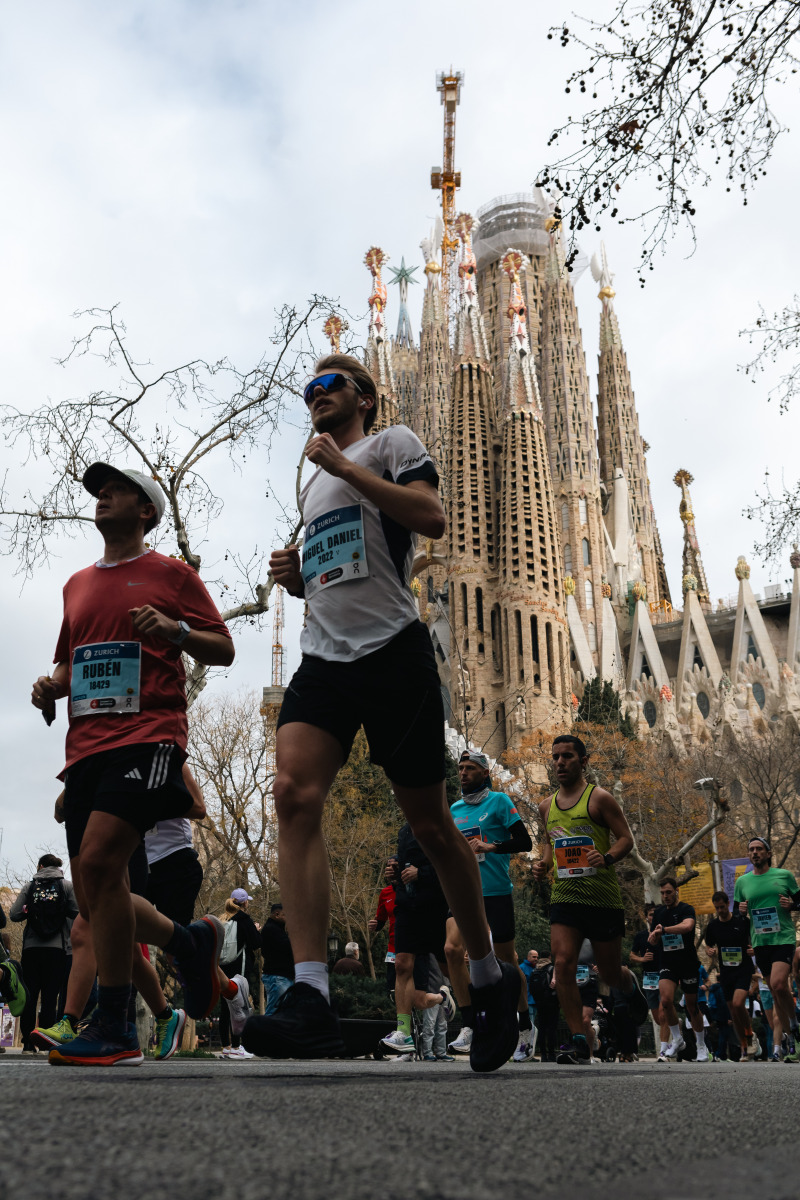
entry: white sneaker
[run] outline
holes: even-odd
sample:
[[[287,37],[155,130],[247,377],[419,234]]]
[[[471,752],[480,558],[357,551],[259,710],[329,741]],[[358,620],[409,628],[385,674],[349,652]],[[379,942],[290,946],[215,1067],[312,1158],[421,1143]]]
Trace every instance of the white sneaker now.
[[[244,975],[238,974],[232,977],[232,982],[236,983],[238,991],[232,999],[226,1001],[230,1015],[231,1027],[234,1034],[238,1036],[242,1033],[247,1020],[253,1011],[250,1001],[249,985]]]
[[[225,1059],[247,1060],[254,1058],[254,1055],[245,1050],[243,1046],[237,1047],[228,1047],[223,1049],[222,1054]]]
[[[457,1011],[457,1007],[450,987],[444,984],[440,987],[439,991],[443,998],[441,1008],[448,1022],[453,1020]]]
[[[761,1055],[761,1045],[757,1036],[753,1030],[747,1039],[747,1052],[757,1057]]]
[[[666,1055],[666,1051],[661,1051],[658,1056],[656,1062],[668,1062],[669,1060]]]
[[[697,1046],[697,1053],[696,1062],[709,1062],[709,1055],[708,1048],[704,1046]]]
[[[471,1048],[473,1032],[470,1027],[464,1026],[456,1039],[449,1043],[450,1050],[460,1054],[468,1054]]]
[[[381,1040],[383,1045],[392,1050],[398,1053],[411,1054],[415,1053],[415,1045],[412,1037],[405,1035],[401,1030],[397,1029],[382,1039]]]
[[[683,1036],[679,1034],[677,1040],[671,1041],[669,1046],[665,1052],[665,1056],[667,1060],[672,1060],[677,1058],[679,1051],[685,1048],[686,1044]]]
[[[530,1060],[533,1056],[533,1051],[529,1040],[531,1031],[526,1030],[520,1032],[518,1043],[516,1048],[512,1057],[512,1062],[525,1062]]]

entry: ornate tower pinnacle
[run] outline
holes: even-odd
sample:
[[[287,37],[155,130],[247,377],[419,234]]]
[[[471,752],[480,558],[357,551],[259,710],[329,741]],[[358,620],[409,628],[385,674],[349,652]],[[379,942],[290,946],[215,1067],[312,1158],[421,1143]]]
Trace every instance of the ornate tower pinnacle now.
[[[477,268],[475,255],[472,246],[472,230],[475,222],[470,214],[460,213],[454,220],[454,227],[462,244],[462,254],[458,269],[460,299],[456,328],[455,355],[457,359],[480,363],[483,367],[489,368],[489,350],[477,296]]]
[[[390,282],[398,286],[399,292],[399,308],[397,334],[395,339],[396,345],[412,348],[414,344],[414,336],[407,305],[409,283],[418,283],[412,276],[419,269],[415,267],[407,268],[403,256],[400,268],[388,268],[393,277]]]
[[[516,409],[525,406],[530,406],[536,419],[541,420],[541,405],[537,381],[531,367],[530,350],[527,322],[527,309],[523,298],[519,275],[526,258],[520,251],[512,249],[507,252],[501,261],[501,267],[511,282],[511,290],[507,312],[510,323],[508,365],[506,383],[506,406]]]
[[[387,289],[381,278],[381,269],[388,261],[388,256],[378,247],[373,246],[366,252],[364,261],[373,279],[372,291],[369,297],[370,318],[366,352],[366,364],[375,381],[378,393],[377,417],[371,431],[376,433],[397,421],[398,416],[390,345],[387,335],[385,314],[387,301]]]
[[[626,583],[643,581],[651,601],[670,600],[651,498],[645,458],[646,444],[641,436],[629,371],[613,301],[616,294],[604,244],[601,244],[600,257],[592,255],[591,274],[600,285],[598,296],[602,305],[600,321],[600,351],[598,369],[598,444],[600,476],[610,500],[604,520],[613,544],[617,579],[617,602],[624,602]],[[625,490],[614,481],[625,480]]]
[[[687,471],[681,468],[674,477],[674,482],[681,490],[681,498],[679,513],[684,526],[683,569],[683,590],[695,590],[703,608],[710,612],[709,591],[696,533],[693,508],[689,487],[694,477]]]
[[[323,326],[323,332],[330,341],[332,350],[335,354],[340,352],[340,339],[342,331],[347,327],[338,315],[332,314],[326,321]]]

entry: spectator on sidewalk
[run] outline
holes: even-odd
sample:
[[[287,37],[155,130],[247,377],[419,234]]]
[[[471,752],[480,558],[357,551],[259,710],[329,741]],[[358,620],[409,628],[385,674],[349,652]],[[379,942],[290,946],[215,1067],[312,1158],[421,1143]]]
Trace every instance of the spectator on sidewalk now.
[[[360,953],[359,944],[356,942],[348,942],[345,947],[345,957],[337,961],[333,967],[331,973],[342,974],[349,974],[359,976],[364,976],[366,972],[364,965],[360,961],[359,957]]]
[[[79,910],[72,883],[64,878],[61,859],[49,853],[40,858],[34,878],[21,889],[8,914],[13,922],[25,922],[21,960],[21,966],[29,997],[20,1021],[23,1052],[34,1053],[36,1049],[31,1040],[31,1034],[36,1025],[37,1008],[41,999],[40,1025],[53,1026],[57,1019],[59,999],[66,973],[67,957],[72,952],[69,937],[70,922],[78,915]]]
[[[385,960],[387,993],[392,997],[395,989],[396,978],[395,921],[395,892],[394,881],[398,858],[393,855],[388,858],[384,868],[385,887],[380,891],[375,917],[369,921],[369,932],[379,932],[388,921],[389,926],[387,950]]]
[[[272,1015],[281,997],[295,980],[294,960],[290,939],[285,927],[286,921],[283,903],[277,902],[271,905],[270,914],[261,931],[262,973],[266,1002],[265,1015]]]
[[[219,968],[227,978],[233,980],[245,1006],[249,1007],[250,988],[248,982],[253,969],[255,952],[261,948],[261,937],[259,929],[247,911],[251,898],[244,888],[235,888],[226,903],[221,919],[225,926],[225,934],[220,954]],[[227,1058],[248,1059],[254,1057],[241,1046],[241,1035],[233,1031],[228,1004],[221,1004],[219,1030],[223,1056]]]

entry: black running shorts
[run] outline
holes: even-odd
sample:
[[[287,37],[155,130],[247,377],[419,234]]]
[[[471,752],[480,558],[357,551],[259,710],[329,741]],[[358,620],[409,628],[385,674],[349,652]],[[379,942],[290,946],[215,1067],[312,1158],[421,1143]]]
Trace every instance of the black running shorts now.
[[[395,921],[395,952],[422,955],[434,954],[439,962],[444,962],[444,948],[446,935],[447,901],[437,902],[414,906],[396,906],[394,911]]]
[[[791,966],[796,948],[794,944],[783,944],[781,945],[754,946],[754,952],[756,963],[764,978],[768,981],[773,963],[786,963]]]
[[[699,961],[687,961],[679,956],[680,961],[677,960],[668,967],[662,968],[659,973],[660,979],[671,981],[680,986],[684,994],[697,994],[699,990]]]
[[[141,743],[104,751],[84,758],[68,768],[65,777],[64,815],[69,858],[77,857],[90,814],[94,811],[109,813],[127,822],[142,836],[161,820],[184,816],[192,806],[193,800],[185,785],[182,774],[183,753],[175,743]]]
[[[723,969],[720,973],[720,980],[726,1001],[731,1001],[736,991],[741,990],[749,991],[754,971],[752,964],[749,959],[747,963],[734,970],[727,970]]]
[[[278,720],[278,727],[300,721],[325,730],[339,741],[346,762],[359,728],[363,726],[369,746],[371,762],[382,767],[391,781],[402,787],[424,787],[441,782],[445,776],[444,713],[440,683],[430,636],[423,622],[415,621],[379,650],[352,661],[329,661],[305,654],[298,669],[288,685]]]
[[[550,905],[550,925],[563,925],[575,928],[592,942],[608,942],[623,937],[625,929],[624,910],[615,908],[570,902],[557,902]]]
[[[485,911],[494,944],[513,942],[515,937],[515,917],[512,893],[504,895],[483,897]]]
[[[194,908],[203,880],[203,870],[196,851],[190,847],[184,847],[150,865],[146,897],[161,913],[180,925],[189,925],[194,919]]]

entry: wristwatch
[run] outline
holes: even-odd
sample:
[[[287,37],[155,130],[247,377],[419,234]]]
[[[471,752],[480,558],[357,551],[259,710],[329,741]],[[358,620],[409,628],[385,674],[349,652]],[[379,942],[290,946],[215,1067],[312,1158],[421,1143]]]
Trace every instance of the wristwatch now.
[[[610,853],[606,853],[603,857],[604,863],[606,867],[612,867],[616,861]]]
[[[180,620],[177,622],[178,626],[178,633],[173,637],[168,639],[170,642],[180,647],[192,632],[190,627],[184,620]]]

